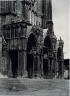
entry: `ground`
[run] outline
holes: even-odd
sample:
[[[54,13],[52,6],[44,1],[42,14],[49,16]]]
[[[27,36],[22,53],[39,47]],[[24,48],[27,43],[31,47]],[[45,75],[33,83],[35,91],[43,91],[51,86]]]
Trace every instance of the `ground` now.
[[[2,79],[1,77],[0,82],[0,95],[16,95],[31,96],[69,96],[69,80],[66,80],[62,79],[64,80],[58,79],[33,79],[21,78],[23,79],[18,78],[18,81],[21,82],[20,87],[21,87],[21,83],[23,87],[24,86],[23,88],[19,88],[17,86],[12,90],[8,90],[10,89],[5,87],[6,82],[9,82],[8,79],[4,78]],[[23,89],[21,90],[16,90],[18,89]],[[11,78],[10,80],[12,80]],[[9,84],[11,84],[10,82]],[[15,80],[16,82],[16,79]]]

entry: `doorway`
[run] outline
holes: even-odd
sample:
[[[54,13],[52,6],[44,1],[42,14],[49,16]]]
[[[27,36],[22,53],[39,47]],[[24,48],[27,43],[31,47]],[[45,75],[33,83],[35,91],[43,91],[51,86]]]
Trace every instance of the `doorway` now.
[[[43,59],[43,70],[45,78],[47,78],[48,70],[48,59]]]
[[[27,66],[28,78],[32,78],[33,76],[33,68],[34,64],[33,66],[34,59],[33,54],[33,48],[36,47],[36,39],[33,33],[29,36],[27,44]]]
[[[11,65],[12,63],[11,67],[13,76],[13,78],[16,78],[18,74],[17,75],[18,67],[18,50],[11,50],[13,51],[9,51],[10,58],[11,60]]]

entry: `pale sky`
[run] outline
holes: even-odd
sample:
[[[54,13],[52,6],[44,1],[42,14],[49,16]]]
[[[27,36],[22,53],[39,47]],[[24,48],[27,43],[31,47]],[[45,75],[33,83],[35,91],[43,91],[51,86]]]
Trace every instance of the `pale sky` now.
[[[53,16],[54,28],[54,32],[57,37],[57,39],[59,39],[61,35],[63,42],[64,40],[64,58],[70,58],[69,51],[69,45],[70,47],[69,42],[69,0],[52,0],[52,4],[53,10],[52,8],[53,12]]]

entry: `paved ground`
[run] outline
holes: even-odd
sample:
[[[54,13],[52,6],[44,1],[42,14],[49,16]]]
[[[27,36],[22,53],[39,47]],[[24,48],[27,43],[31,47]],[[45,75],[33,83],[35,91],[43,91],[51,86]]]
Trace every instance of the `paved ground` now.
[[[1,85],[4,85],[4,83],[2,82],[4,79],[0,79],[0,91],[0,95],[16,95],[31,96],[69,96],[69,80],[64,80],[50,79],[19,79],[18,77],[18,81],[21,82],[22,85],[27,87],[25,89],[24,86],[22,91],[20,90],[10,90],[6,88],[4,88],[4,86],[1,87]],[[3,82],[9,81],[6,79],[7,80]]]

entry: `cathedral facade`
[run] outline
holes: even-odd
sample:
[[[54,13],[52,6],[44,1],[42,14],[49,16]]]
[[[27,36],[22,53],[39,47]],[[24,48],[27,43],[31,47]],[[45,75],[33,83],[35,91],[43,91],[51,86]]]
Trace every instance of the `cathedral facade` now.
[[[15,78],[20,76],[22,77],[35,78],[39,77],[50,78],[63,78],[63,64],[64,60],[63,53],[63,47],[64,43],[62,39],[61,40],[61,36],[59,40],[58,40],[54,33],[53,27],[52,12],[52,4],[51,0],[17,0],[13,1],[1,1],[1,14],[0,12],[1,20],[1,28],[2,46],[2,57],[5,63],[0,65],[4,67],[3,68],[8,77],[12,77]],[[44,35],[44,30],[46,30],[46,35]]]

